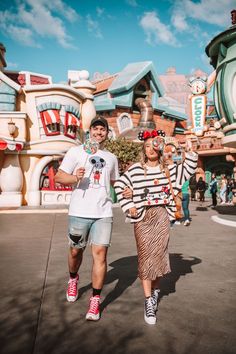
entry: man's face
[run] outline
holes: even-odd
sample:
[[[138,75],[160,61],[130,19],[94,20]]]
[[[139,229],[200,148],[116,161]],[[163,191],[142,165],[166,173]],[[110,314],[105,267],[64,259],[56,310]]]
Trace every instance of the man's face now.
[[[90,138],[95,140],[99,143],[101,143],[105,141],[107,139],[108,133],[107,129],[104,126],[100,125],[95,125],[97,126],[92,126],[90,129]]]

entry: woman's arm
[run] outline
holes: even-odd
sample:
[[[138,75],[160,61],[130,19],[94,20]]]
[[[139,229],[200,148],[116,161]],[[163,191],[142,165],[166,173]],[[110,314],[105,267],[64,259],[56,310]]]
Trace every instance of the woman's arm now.
[[[135,207],[132,197],[129,191],[125,193],[125,190],[127,187],[132,190],[133,188],[131,178],[128,171],[126,171],[116,182],[114,186],[118,201],[119,202],[124,213],[126,213],[130,209]],[[129,196],[127,195],[130,194]]]

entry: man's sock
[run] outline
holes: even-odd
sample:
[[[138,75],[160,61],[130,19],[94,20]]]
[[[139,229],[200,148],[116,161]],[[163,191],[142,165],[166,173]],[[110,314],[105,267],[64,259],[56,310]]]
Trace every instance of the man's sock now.
[[[77,274],[77,272],[74,273],[70,272],[69,275],[70,273],[70,278],[76,278]]]
[[[102,289],[97,289],[93,288],[93,292],[92,295],[93,297],[98,295],[99,296],[100,296]]]

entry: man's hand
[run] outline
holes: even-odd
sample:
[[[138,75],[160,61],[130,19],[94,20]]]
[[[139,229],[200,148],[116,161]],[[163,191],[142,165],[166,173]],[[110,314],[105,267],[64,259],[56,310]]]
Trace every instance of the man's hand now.
[[[126,186],[123,191],[122,194],[125,199],[132,199],[133,195],[133,191],[128,187]]]
[[[85,172],[85,168],[83,167],[81,167],[77,169],[75,175],[77,176],[78,180],[81,180],[84,176]]]
[[[129,213],[131,217],[137,217],[138,211],[137,213],[137,209],[138,208],[134,207],[129,209]]]

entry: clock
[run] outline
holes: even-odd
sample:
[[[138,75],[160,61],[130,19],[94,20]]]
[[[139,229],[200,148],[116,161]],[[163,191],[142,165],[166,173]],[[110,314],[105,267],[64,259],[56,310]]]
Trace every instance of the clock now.
[[[207,88],[207,84],[205,78],[195,78],[191,80],[190,81],[190,88],[193,95],[205,94],[204,93],[206,92]]]

